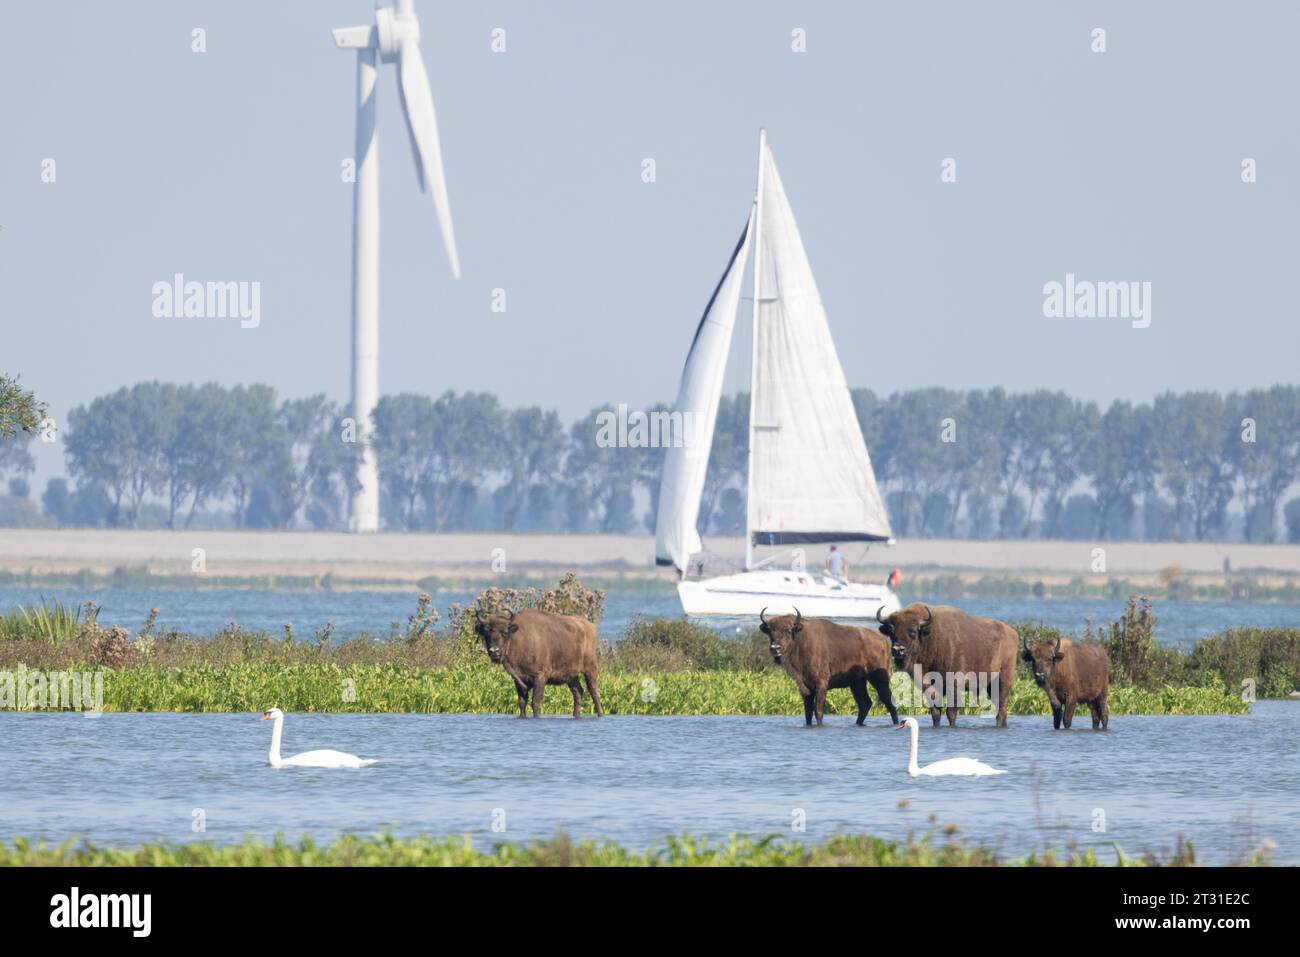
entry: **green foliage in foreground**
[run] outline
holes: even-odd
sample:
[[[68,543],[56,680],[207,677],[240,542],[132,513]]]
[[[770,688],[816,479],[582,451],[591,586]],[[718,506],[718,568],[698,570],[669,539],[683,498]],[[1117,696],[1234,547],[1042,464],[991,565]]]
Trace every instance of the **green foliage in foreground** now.
[[[321,663],[309,665],[241,665],[219,668],[207,666],[166,670],[135,668],[105,673],[104,709],[111,711],[238,712],[259,710],[274,705],[289,711],[439,713],[516,713],[514,685],[501,669],[484,664],[442,668]],[[608,714],[671,715],[802,715],[802,704],[791,680],[781,672],[698,671],[602,674],[599,688]],[[1246,713],[1247,703],[1220,688],[1179,687],[1145,690],[1124,687],[1111,690],[1111,714],[1193,714]],[[1009,711],[1016,715],[1050,715],[1045,694],[1030,683],[1018,681],[1013,691]],[[545,713],[568,714],[573,702],[566,686],[551,686],[544,697]],[[827,711],[836,715],[857,713],[847,689],[829,694]],[[893,679],[896,700],[903,704],[912,693],[910,679],[899,672]],[[918,706],[899,710],[921,714],[920,699],[913,696]],[[584,696],[584,711],[590,714],[591,704]],[[1088,721],[1086,708],[1076,720]],[[872,714],[885,714],[877,703]]]
[[[295,844],[278,837],[271,844],[251,838],[238,845],[219,846],[204,842],[185,844],[148,844],[124,850],[70,842],[55,846],[18,839],[11,846],[0,842],[0,866],[576,866],[1101,866],[1186,866],[1196,864],[1194,849],[1183,843],[1169,859],[1127,857],[1117,846],[1036,855],[1016,860],[1003,860],[990,850],[952,840],[936,845],[928,837],[895,843],[864,835],[839,835],[819,845],[806,845],[774,835],[756,839],[736,835],[718,843],[686,835],[671,837],[641,852],[612,843],[576,842],[562,834],[552,839],[521,844],[500,843],[487,850],[475,850],[469,837],[364,838],[347,836],[323,847],[306,838]],[[1252,865],[1269,863],[1267,847],[1260,847],[1244,861]]]

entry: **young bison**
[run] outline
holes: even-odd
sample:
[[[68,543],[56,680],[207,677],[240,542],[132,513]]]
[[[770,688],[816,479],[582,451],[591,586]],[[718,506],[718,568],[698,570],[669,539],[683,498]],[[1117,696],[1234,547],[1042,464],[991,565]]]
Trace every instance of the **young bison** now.
[[[794,681],[803,700],[806,725],[811,725],[815,716],[817,725],[822,725],[826,694],[829,689],[847,687],[851,690],[858,708],[857,726],[863,725],[872,701],[867,685],[872,685],[897,726],[898,718],[889,687],[890,659],[888,644],[878,635],[867,629],[843,625],[824,619],[803,619],[796,607],[796,614],[765,619],[765,608],[760,614],[761,630],[769,636],[769,649],[774,659]]]
[[[1041,641],[1030,647],[1025,639],[1021,657],[1030,664],[1035,682],[1046,691],[1051,705],[1054,729],[1070,728],[1077,704],[1086,702],[1092,711],[1092,729],[1108,728],[1108,704],[1109,660],[1106,650],[1099,644],[1076,644],[1058,637],[1054,641]]]
[[[536,609],[526,609],[517,613],[493,614],[476,618],[476,629],[492,662],[502,665],[515,681],[521,718],[527,718],[528,692],[532,690],[532,708],[534,717],[540,717],[546,684],[566,684],[573,694],[573,717],[581,717],[582,693],[580,678],[584,678],[597,716],[604,715],[597,685],[596,625],[578,617],[554,614]]]

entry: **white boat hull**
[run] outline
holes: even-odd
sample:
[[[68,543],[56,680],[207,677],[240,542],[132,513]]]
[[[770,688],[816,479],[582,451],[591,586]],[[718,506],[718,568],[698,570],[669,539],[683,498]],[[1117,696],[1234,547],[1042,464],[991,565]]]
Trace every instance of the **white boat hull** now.
[[[901,607],[897,597],[887,585],[861,582],[841,582],[833,578],[790,571],[760,570],[694,581],[680,581],[677,587],[684,612],[690,616],[711,616],[756,617],[766,607],[768,615],[793,613],[796,606],[804,617],[874,619],[882,605],[887,616]]]

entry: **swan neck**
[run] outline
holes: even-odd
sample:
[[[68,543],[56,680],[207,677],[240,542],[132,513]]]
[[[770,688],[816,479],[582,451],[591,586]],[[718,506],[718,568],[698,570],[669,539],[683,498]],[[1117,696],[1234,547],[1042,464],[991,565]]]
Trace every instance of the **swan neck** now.
[[[910,753],[908,770],[910,774],[914,776],[919,773],[918,759],[919,737],[919,728],[916,723],[912,723],[909,729],[910,733]]]
[[[278,766],[282,763],[281,754],[281,743],[283,720],[283,716],[274,717],[272,738],[269,753],[269,761],[272,766]]]

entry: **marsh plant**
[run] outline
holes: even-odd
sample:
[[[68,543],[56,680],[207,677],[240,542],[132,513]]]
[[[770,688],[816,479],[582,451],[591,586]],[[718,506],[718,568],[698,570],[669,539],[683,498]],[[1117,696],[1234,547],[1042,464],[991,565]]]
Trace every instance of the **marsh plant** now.
[[[490,866],[494,867],[659,866],[854,866],[991,867],[1195,866],[1198,862],[1193,845],[1180,840],[1170,854],[1129,855],[1112,843],[1008,859],[992,849],[956,839],[954,828],[938,827],[939,835],[931,832],[902,841],[889,841],[868,835],[838,835],[820,844],[808,844],[775,834],[757,838],[737,835],[718,841],[685,834],[669,837],[641,851],[610,842],[576,841],[562,833],[550,839],[519,843],[502,842],[478,849],[470,837],[397,837],[387,833],[372,837],[346,835],[324,846],[306,838],[294,843],[278,836],[270,843],[253,837],[229,846],[200,841],[183,844],[147,844],[124,850],[71,841],[56,845],[22,839],[0,844],[0,866]],[[1234,864],[1257,866],[1270,864],[1271,847],[1266,843],[1241,856]]]
[[[57,645],[75,638],[85,629],[95,626],[98,616],[98,609],[94,602],[88,601],[79,606],[65,605],[57,601],[50,605],[42,596],[39,606],[27,607],[18,605],[6,614],[0,615],[0,639],[30,638],[41,640],[53,645]]]

